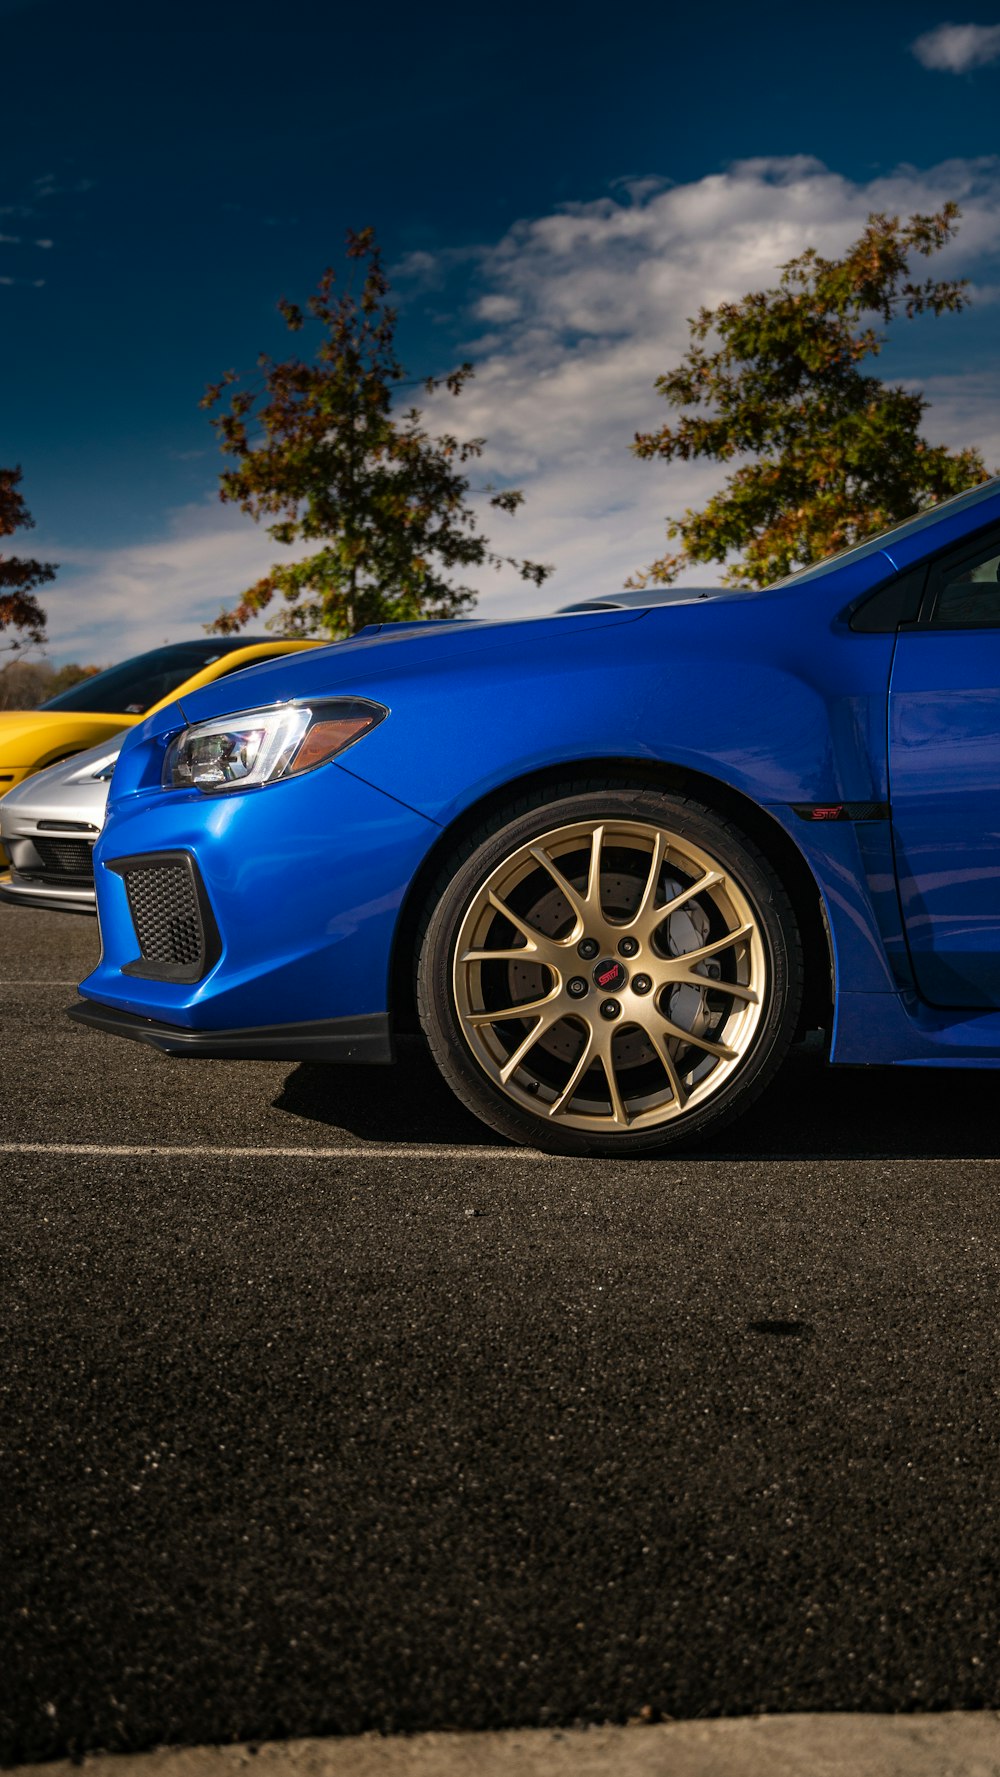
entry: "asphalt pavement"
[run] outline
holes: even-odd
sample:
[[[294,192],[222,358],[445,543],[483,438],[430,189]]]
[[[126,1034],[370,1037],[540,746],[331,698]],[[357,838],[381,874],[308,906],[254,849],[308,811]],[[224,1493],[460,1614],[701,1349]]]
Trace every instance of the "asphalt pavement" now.
[[[562,1161],[518,1154],[460,1110],[418,1049],[391,1070],[174,1060],[69,1023],[63,1010],[98,949],[93,921],[0,906],[4,1214],[0,1301],[0,1758],[11,1761],[153,1745],[442,1728],[473,1729],[788,1711],[972,1709],[1000,1704],[997,1082],[989,1073],[826,1070],[814,1050],[799,1053],[751,1115],[709,1148],[655,1162]]]

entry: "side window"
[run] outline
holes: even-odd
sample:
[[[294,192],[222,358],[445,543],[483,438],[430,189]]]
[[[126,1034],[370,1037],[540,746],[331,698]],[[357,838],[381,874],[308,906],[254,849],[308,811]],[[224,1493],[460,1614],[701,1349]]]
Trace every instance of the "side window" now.
[[[929,586],[931,621],[935,626],[952,627],[987,625],[1000,627],[1000,536],[994,532],[990,538],[982,542],[973,550],[946,558],[931,566]]]

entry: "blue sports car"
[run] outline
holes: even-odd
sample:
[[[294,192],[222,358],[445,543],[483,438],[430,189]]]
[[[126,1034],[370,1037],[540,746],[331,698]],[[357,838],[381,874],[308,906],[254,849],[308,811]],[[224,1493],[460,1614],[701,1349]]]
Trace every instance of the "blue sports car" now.
[[[686,1143],[734,1117],[762,1091],[798,1032],[825,1025],[833,1063],[1000,1066],[1000,481],[992,481],[761,593],[722,592],[644,606],[607,603],[535,620],[376,626],[329,648],[251,668],[161,709],[128,736],[113,777],[109,819],[95,855],[103,954],[72,1016],[175,1054],[390,1063],[398,1032],[421,1028],[445,1080],[480,1118],[513,1140],[564,1153],[633,1153]]]

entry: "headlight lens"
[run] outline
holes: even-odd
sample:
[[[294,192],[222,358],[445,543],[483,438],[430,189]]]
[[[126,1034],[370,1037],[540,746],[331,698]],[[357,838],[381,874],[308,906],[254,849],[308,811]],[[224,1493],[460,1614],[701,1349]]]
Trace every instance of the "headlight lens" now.
[[[190,726],[177,737],[167,752],[163,774],[164,787],[197,788],[210,793],[266,784],[310,770],[329,761],[378,724],[388,713],[382,706],[362,700],[338,699],[305,706],[285,705],[255,710]]]

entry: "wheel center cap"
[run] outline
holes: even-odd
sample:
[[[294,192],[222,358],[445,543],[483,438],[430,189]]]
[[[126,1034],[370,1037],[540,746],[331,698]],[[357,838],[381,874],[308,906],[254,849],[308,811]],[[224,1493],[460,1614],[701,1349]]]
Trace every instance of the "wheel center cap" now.
[[[613,994],[620,992],[628,982],[628,971],[622,962],[613,958],[607,958],[597,963],[593,971],[593,981],[602,992]]]

